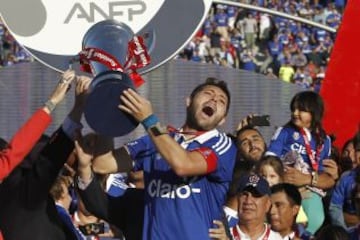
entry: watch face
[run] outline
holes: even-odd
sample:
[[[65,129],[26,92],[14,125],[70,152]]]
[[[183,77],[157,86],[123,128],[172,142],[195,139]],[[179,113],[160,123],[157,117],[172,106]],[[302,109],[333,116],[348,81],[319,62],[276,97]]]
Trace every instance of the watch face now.
[[[166,134],[168,133],[165,127],[162,127],[160,126],[155,125],[151,127],[150,130],[154,136],[158,136],[161,135]]]

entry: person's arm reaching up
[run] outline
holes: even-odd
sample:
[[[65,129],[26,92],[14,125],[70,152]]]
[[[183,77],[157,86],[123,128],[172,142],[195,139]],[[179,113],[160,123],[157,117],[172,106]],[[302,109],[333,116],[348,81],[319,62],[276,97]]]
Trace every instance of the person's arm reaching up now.
[[[66,71],[62,76],[62,78],[53,91],[48,100],[41,109],[37,110],[29,119],[15,134],[11,140],[7,147],[0,152],[0,181],[10,174],[10,173],[24,158],[30,151],[49,125],[52,119],[50,115],[56,106],[65,98],[67,90],[75,76],[73,71]]]
[[[206,174],[209,171],[207,162],[203,155],[200,151],[187,151],[183,148],[172,138],[168,134],[164,134],[156,136],[150,131],[148,131],[151,138],[159,152],[162,156],[168,163],[174,171],[178,176],[190,176]],[[137,94],[134,90],[130,89],[124,91],[121,97],[123,104],[119,106],[120,109],[128,113],[141,123],[150,116],[154,116],[152,108],[150,101]],[[158,122],[154,122],[155,124],[159,124]]]

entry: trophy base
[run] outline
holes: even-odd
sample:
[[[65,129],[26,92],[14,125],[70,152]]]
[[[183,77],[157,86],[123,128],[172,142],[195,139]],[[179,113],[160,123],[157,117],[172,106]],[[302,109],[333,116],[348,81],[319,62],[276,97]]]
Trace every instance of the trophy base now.
[[[118,71],[106,71],[96,76],[92,81],[90,88],[90,93],[87,99],[84,112],[85,118],[89,126],[96,132],[105,136],[116,137],[123,136],[134,130],[139,124],[132,116],[122,111],[118,107],[121,103],[120,96],[125,89],[131,88],[135,91],[134,85],[128,75]]]

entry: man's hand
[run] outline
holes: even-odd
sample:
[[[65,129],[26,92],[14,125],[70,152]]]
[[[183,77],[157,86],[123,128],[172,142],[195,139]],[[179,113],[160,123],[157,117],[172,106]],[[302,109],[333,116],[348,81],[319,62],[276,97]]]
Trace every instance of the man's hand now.
[[[92,79],[86,76],[77,76],[76,80],[75,95],[75,105],[82,108],[84,107],[85,103],[88,93],[89,87]]]
[[[133,116],[138,122],[141,122],[153,113],[152,106],[149,100],[146,99],[138,94],[138,93],[131,89],[129,89],[124,91],[120,98],[122,100],[122,104],[118,107],[122,110]]]
[[[49,99],[52,103],[56,105],[62,101],[65,97],[68,90],[72,82],[75,78],[75,72],[72,70],[66,70],[61,76],[61,78],[59,82],[56,86],[49,98]]]
[[[309,185],[311,182],[311,175],[309,174],[304,174],[302,173],[298,170],[294,168],[290,167],[286,166],[288,167],[285,167],[284,180],[284,182],[293,184],[296,186],[301,187],[299,186]]]
[[[72,120],[76,122],[80,123],[85,104],[86,99],[88,95],[89,85],[90,87],[91,80],[89,77],[83,76],[79,76],[76,78],[75,95],[75,100],[74,105],[69,115]]]
[[[82,181],[89,181],[89,179],[91,179],[92,172],[91,168],[91,164],[94,156],[93,151],[95,143],[95,139],[90,139],[90,141],[83,141],[83,139],[80,135],[75,142],[75,153],[77,157],[78,161],[78,172],[79,176],[84,180]]]
[[[322,163],[324,167],[324,172],[328,173],[334,180],[337,180],[339,178],[339,174],[338,167],[335,161],[331,159],[324,159]]]
[[[219,227],[215,228],[210,228],[209,231],[209,237],[214,240],[229,240],[228,236],[226,235],[226,231],[223,222],[222,222],[218,220],[214,220],[213,223]]]

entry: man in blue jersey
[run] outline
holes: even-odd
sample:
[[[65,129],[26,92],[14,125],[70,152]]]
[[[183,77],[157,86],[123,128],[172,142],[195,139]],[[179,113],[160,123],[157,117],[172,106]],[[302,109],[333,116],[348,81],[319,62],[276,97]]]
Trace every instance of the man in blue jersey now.
[[[351,170],[344,172],[341,176],[334,189],[332,193],[329,209],[329,213],[331,218],[331,222],[335,225],[339,225],[346,229],[353,230],[354,226],[360,225],[360,200],[360,168],[359,166]],[[354,147],[355,153],[355,159],[358,164],[360,161],[360,131],[353,137],[352,142]]]
[[[147,131],[147,135],[105,154],[95,156],[95,158],[90,154],[85,154],[77,143],[77,149],[79,154],[78,183],[80,190],[90,187],[94,179],[92,171],[103,174],[118,172],[127,172],[131,170],[144,170],[145,199],[143,239],[209,239],[209,228],[214,228],[213,220],[222,218],[222,208],[232,175],[236,154],[236,148],[230,138],[224,133],[219,132],[216,128],[225,122],[230,103],[230,94],[225,82],[210,78],[206,82],[196,87],[187,100],[187,114],[185,124],[179,129],[168,130],[162,126],[157,118],[153,113],[151,103],[131,89],[124,91],[121,96],[122,104],[118,107],[131,115],[142,124]],[[85,198],[101,199],[95,196],[96,192],[89,193],[81,196]]]

